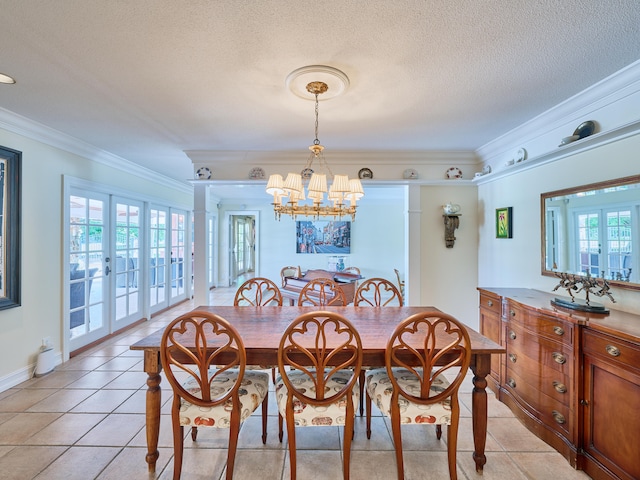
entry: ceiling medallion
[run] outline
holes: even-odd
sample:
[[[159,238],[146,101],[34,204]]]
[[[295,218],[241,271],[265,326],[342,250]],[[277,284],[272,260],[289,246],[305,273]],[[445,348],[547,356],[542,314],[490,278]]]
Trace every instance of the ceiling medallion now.
[[[344,93],[348,88],[350,83],[346,74],[338,69],[332,67],[320,65],[311,65],[296,69],[288,75],[285,82],[287,87],[297,96],[304,99],[315,100],[316,96],[314,92],[307,89],[308,84],[318,82],[326,85],[326,89],[321,92],[322,96],[321,100],[328,100]]]

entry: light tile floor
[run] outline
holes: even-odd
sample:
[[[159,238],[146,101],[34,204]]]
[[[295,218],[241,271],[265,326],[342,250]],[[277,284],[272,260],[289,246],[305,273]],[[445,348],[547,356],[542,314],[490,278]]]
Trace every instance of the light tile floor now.
[[[145,408],[146,376],[143,371],[141,352],[129,351],[129,345],[166,325],[170,320],[194,307],[193,302],[186,302],[72,359],[45,376],[29,380],[0,394],[0,478],[4,480],[172,479],[172,442],[169,413],[171,393],[167,383],[163,383],[163,407],[159,445],[160,455],[155,474],[148,474],[146,465]],[[477,476],[472,458],[471,381],[469,377],[463,386],[461,398],[463,406],[458,447],[458,479],[520,479],[589,479],[583,472],[573,470],[563,457],[532,434],[489,392],[489,417],[484,476]],[[242,425],[234,477],[238,479],[289,479],[287,444],[278,442],[276,409],[272,391],[270,402],[269,435],[266,446],[261,444],[259,411]],[[297,429],[299,479],[332,480],[342,478],[341,461],[341,432],[336,426]],[[371,440],[366,440],[364,419],[357,416],[350,478],[371,480],[395,478],[395,460],[388,421],[376,412]],[[429,427],[405,427],[403,433],[406,479],[447,479],[446,432],[440,442]],[[182,479],[186,480],[225,478],[227,430],[203,429],[199,433],[197,442],[192,442],[187,431]],[[232,304],[235,288],[212,290],[211,305]]]

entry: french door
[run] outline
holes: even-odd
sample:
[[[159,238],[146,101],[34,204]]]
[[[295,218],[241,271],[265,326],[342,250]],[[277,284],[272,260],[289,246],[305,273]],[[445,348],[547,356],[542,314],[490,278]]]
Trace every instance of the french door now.
[[[89,344],[142,318],[142,298],[138,284],[142,279],[140,273],[143,266],[141,260],[143,203],[79,188],[71,188],[67,203],[69,248],[68,259],[68,287],[66,324],[70,352]]]

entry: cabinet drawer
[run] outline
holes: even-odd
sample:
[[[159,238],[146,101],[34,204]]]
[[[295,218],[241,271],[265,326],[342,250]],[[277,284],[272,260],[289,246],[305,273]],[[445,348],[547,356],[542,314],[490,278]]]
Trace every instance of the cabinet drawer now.
[[[513,363],[510,355],[514,355],[518,358],[525,357],[536,363],[541,371],[544,369],[551,369],[568,376],[572,374],[573,364],[573,349],[563,344],[535,335],[513,323],[507,324],[507,356],[505,362],[506,364]]]
[[[528,328],[540,335],[555,341],[559,341],[566,345],[573,345],[573,325],[569,323],[560,321],[557,319],[543,315],[536,315],[530,314],[525,316],[525,328]]]
[[[554,369],[542,368],[540,364],[532,360],[525,356],[514,356],[508,353],[506,364],[506,378],[516,375],[525,381],[528,387],[532,388],[535,392],[539,392],[549,396],[563,404],[568,405],[570,401],[571,394],[570,390],[571,386],[571,377]]]
[[[495,313],[499,316],[502,314],[501,297],[487,292],[482,292],[480,295],[480,308],[486,309]]]
[[[636,369],[640,368],[640,345],[633,344],[604,334],[587,329],[585,329],[583,337],[583,350],[585,354],[593,354],[597,355],[623,367],[630,367]]]
[[[517,397],[523,400],[528,406],[527,410],[545,424],[549,427],[571,440],[570,434],[571,430],[570,425],[573,420],[569,406],[543,393],[523,380],[519,375],[512,371],[507,373],[507,379],[505,388]]]

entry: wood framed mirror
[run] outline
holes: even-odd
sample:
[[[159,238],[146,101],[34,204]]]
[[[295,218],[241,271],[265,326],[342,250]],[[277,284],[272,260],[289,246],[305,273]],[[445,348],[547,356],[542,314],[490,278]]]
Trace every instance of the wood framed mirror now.
[[[640,290],[640,175],[625,177],[541,194],[541,263],[543,275],[552,276],[559,272],[587,275],[606,279],[613,287]]]

